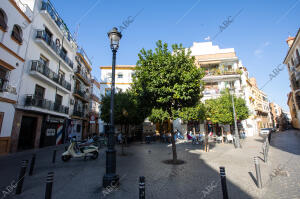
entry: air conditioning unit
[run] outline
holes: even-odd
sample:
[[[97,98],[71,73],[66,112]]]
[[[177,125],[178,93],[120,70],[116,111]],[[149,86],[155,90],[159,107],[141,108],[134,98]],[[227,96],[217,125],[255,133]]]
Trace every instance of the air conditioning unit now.
[[[74,105],[75,104],[75,100],[73,99],[71,99],[70,102],[71,105]]]

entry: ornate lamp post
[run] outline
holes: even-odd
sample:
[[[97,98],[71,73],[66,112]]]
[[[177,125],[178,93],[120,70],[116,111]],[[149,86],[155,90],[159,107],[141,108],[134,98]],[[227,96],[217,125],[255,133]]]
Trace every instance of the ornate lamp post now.
[[[119,183],[119,177],[116,173],[116,152],[114,146],[115,142],[114,133],[115,135],[114,117],[113,112],[114,114],[114,104],[115,82],[115,75],[116,53],[119,46],[119,42],[122,36],[122,35],[115,26],[108,34],[108,36],[110,40],[110,46],[113,54],[112,63],[112,72],[111,93],[110,114],[110,129],[108,135],[108,147],[106,153],[106,173],[103,177],[103,187],[105,188],[108,186],[115,185]]]
[[[235,136],[234,134],[235,139],[234,140],[234,144],[235,148],[241,148],[239,137],[237,125],[236,113],[235,109],[234,100],[233,94],[234,96],[234,88],[231,88],[230,86],[229,90],[232,100],[233,112],[234,116],[235,132]]]

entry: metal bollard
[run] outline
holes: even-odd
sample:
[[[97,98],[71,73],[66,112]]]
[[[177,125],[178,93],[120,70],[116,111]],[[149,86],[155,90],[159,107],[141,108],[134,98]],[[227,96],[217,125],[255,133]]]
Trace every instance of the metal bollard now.
[[[263,148],[264,162],[267,163],[267,154],[268,156],[267,152],[267,148],[265,147]]]
[[[24,160],[23,159],[22,164],[18,180],[16,189],[16,193],[17,195],[22,193],[22,188],[24,181],[25,176],[28,163],[28,160]]]
[[[30,176],[34,175],[33,174],[33,172],[35,164],[36,154],[33,154],[30,166],[29,175]]]
[[[51,199],[52,193],[52,189],[54,176],[54,172],[48,172],[48,174],[46,180],[46,188],[45,195],[45,199]]]
[[[145,177],[144,176],[140,176],[139,181],[139,199],[145,199]]]
[[[54,150],[53,153],[52,163],[55,163],[56,157],[56,150]]]
[[[226,180],[225,167],[219,167],[220,169],[221,185],[222,187],[223,199],[228,199],[228,194]]]
[[[261,175],[259,161],[257,157],[254,157],[255,168],[256,172],[256,176],[257,184],[258,188],[262,188],[262,184]]]

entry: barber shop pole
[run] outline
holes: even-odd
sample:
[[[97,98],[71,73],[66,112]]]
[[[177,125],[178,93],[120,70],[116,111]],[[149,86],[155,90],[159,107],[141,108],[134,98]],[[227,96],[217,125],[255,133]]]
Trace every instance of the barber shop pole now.
[[[62,144],[62,140],[63,128],[63,124],[59,124],[57,128],[57,134],[56,141],[56,145],[58,145]]]

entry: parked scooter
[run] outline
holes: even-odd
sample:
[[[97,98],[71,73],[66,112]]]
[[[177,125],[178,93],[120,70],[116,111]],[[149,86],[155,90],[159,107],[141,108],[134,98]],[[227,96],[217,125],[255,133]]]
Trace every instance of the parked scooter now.
[[[71,139],[71,142],[67,150],[63,153],[62,152],[62,157],[61,157],[64,162],[68,161],[72,158],[78,158],[82,157],[87,158],[85,157],[90,157],[93,159],[97,159],[99,153],[98,148],[98,147],[91,144],[90,145],[82,146],[78,146],[78,143],[74,140],[76,139]]]

